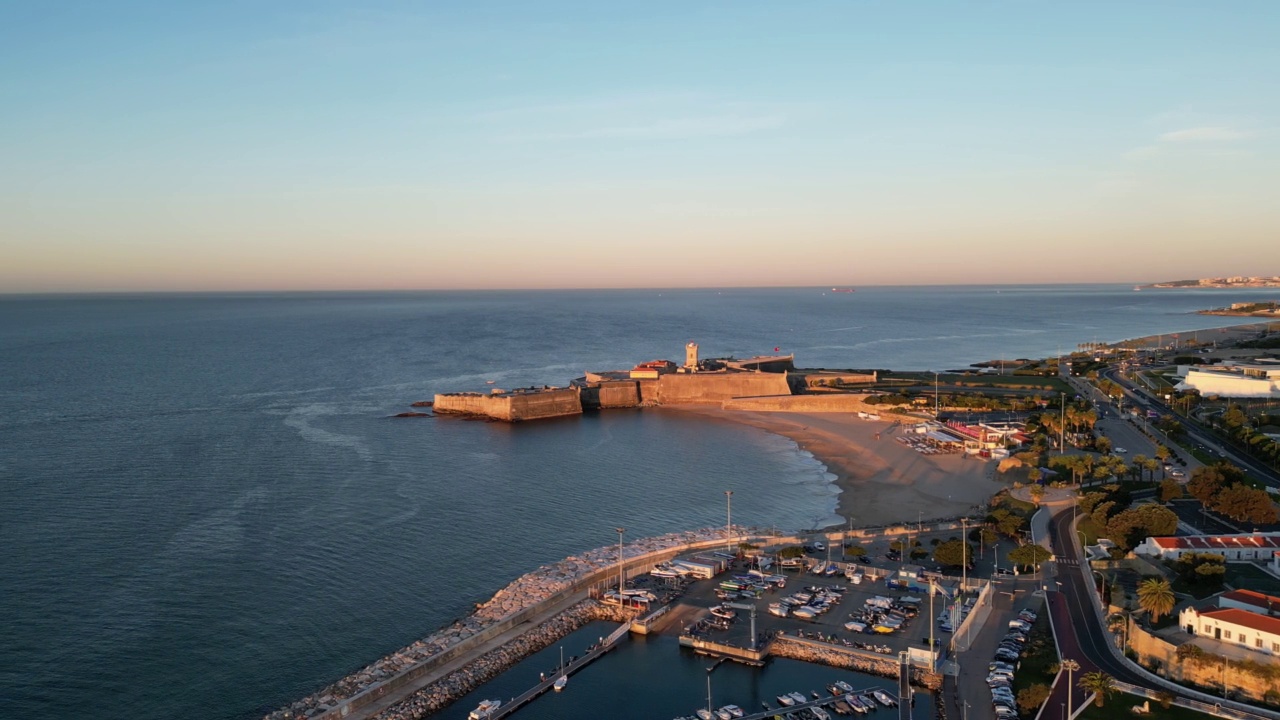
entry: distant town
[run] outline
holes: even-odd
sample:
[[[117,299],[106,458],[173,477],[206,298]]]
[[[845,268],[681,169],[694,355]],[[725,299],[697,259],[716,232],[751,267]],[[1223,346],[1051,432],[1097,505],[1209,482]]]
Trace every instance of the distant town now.
[[[1236,276],[1232,277],[1208,278],[1169,281],[1137,286],[1139,288],[1167,289],[1192,287],[1201,288],[1236,289],[1241,288],[1262,288],[1280,287],[1280,277],[1275,276],[1267,277],[1251,277]]]

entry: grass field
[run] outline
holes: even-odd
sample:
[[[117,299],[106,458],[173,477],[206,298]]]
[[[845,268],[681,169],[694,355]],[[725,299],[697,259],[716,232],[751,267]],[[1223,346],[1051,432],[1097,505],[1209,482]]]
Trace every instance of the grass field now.
[[[1016,375],[973,375],[939,374],[936,379],[940,385],[952,387],[979,388],[1022,389],[1059,392],[1073,392],[1061,379],[1054,377]],[[931,373],[894,372],[881,374],[881,379],[885,381],[908,381],[933,385],[936,377]]]
[[[1238,589],[1246,589],[1273,594],[1280,594],[1280,580],[1254,565],[1246,563],[1227,563],[1224,583],[1229,584]]]

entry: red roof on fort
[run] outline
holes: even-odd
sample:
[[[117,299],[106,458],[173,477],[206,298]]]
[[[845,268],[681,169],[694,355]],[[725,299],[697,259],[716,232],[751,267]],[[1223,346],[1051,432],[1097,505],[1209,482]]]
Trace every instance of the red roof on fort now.
[[[1241,609],[1230,608],[1214,610],[1200,613],[1201,616],[1271,634],[1280,635],[1280,618],[1267,616]]]

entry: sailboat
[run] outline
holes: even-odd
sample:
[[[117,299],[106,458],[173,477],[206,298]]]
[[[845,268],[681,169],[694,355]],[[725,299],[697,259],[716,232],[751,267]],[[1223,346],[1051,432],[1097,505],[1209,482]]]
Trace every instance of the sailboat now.
[[[560,648],[560,675],[553,684],[553,688],[557,693],[563,690],[567,684],[568,679],[567,675],[564,671],[563,650],[563,645]]]

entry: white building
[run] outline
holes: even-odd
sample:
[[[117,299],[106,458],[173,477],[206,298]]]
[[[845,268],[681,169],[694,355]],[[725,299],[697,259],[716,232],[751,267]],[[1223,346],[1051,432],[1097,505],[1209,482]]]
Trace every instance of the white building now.
[[[1136,554],[1176,561],[1185,552],[1222,554],[1227,561],[1274,561],[1275,552],[1280,549],[1280,534],[1255,532],[1245,534],[1223,535],[1208,535],[1177,537],[1150,537],[1133,549]]]
[[[1234,644],[1265,655],[1280,656],[1280,617],[1269,616],[1237,608],[1202,608],[1188,607],[1179,614],[1179,625],[1189,634]]]
[[[1214,395],[1222,397],[1280,398],[1280,364],[1265,362],[1225,364],[1220,366],[1188,367],[1183,380],[1174,388],[1178,390],[1196,390],[1202,395]]]

